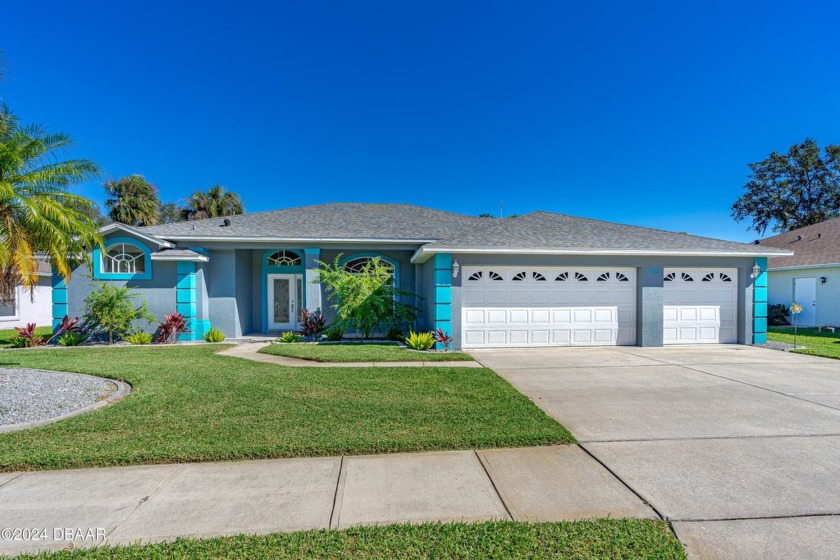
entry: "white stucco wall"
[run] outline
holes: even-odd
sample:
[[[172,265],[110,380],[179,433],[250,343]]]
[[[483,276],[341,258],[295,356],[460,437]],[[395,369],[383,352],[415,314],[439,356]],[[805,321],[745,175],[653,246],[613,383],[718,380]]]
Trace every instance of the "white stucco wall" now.
[[[29,290],[19,287],[17,289],[17,301],[15,307],[16,312],[14,317],[6,316],[0,317],[0,329],[8,329],[24,326],[28,323],[35,323],[39,327],[52,325],[52,303],[50,278],[42,279],[35,291],[33,302]]]
[[[788,306],[794,301],[794,278],[816,278],[816,322],[818,326],[840,326],[840,267],[833,267],[829,268],[816,268],[793,270],[768,271],[768,304],[782,304]],[[822,276],[826,278],[826,283],[822,284],[819,280]]]

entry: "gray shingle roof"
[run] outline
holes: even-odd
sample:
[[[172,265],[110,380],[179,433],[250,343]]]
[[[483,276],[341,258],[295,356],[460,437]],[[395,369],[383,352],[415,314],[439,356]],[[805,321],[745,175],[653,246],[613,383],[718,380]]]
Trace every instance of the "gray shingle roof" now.
[[[170,240],[183,240],[187,238],[254,238],[304,240],[369,240],[414,241],[425,250],[513,249],[586,250],[594,252],[614,250],[621,251],[734,253],[748,255],[783,252],[775,249],[690,235],[546,212],[534,212],[520,217],[501,219],[474,217],[410,205],[391,204],[332,203],[256,213],[229,217],[230,225],[225,227],[223,217],[140,228],[142,232]]]
[[[152,259],[155,260],[207,260],[207,257],[195,251],[188,249],[164,249],[152,253]]]
[[[759,241],[760,245],[766,247],[774,247],[794,251],[795,255],[784,257],[774,257],[769,262],[769,269],[804,266],[832,264],[840,263],[840,218],[836,218],[813,225],[808,226]]]

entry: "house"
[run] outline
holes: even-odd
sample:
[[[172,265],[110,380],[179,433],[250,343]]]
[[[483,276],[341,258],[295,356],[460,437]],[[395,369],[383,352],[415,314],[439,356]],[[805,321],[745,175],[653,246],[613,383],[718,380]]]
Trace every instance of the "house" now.
[[[93,272],[79,268],[67,284],[54,278],[54,318],[83,313],[83,300],[99,280],[135,287],[157,317],[177,309],[189,320],[190,330],[182,338],[196,340],[212,325],[231,337],[296,329],[300,309],[320,311],[330,320],[333,315],[323,287],[313,282],[318,261],[331,262],[338,257],[351,270],[378,256],[391,265],[397,286],[414,294],[414,302],[420,310],[418,328],[440,328],[454,336],[456,348],[598,345],[660,346],[664,344],[747,343],[764,340],[766,328],[765,258],[791,253],[781,249],[725,241],[544,212],[503,219],[473,217],[410,205],[335,203],[138,228],[113,223],[102,228],[106,250],[92,252]]]
[[[45,258],[38,257],[38,282],[32,291],[25,287],[18,284],[15,291],[15,301],[4,304],[0,303],[0,329],[11,329],[15,327],[24,327],[29,323],[34,323],[38,325],[49,325],[52,319],[52,294],[50,265]]]
[[[759,241],[761,247],[782,249],[793,251],[794,255],[773,257],[769,262],[769,303],[790,306],[793,301],[803,306],[803,311],[795,318],[799,326],[840,326],[840,217],[808,226]]]

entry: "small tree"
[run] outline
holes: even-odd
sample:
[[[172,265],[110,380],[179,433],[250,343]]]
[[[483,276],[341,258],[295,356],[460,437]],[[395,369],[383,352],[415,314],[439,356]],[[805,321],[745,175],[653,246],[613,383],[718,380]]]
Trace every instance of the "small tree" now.
[[[365,338],[370,338],[371,332],[377,327],[399,327],[412,322],[416,316],[416,308],[398,301],[398,296],[411,296],[409,292],[400,291],[394,286],[393,275],[393,268],[379,258],[370,259],[360,270],[351,272],[345,269],[339,262],[341,255],[331,264],[320,262],[314,282],[325,284],[328,297],[332,306],[336,310],[337,320],[342,326],[361,331]]]
[[[131,329],[133,321],[143,319],[152,322],[156,319],[148,310],[145,301],[136,307],[134,301],[138,296],[133,290],[127,287],[118,287],[108,283],[103,283],[100,288],[91,292],[85,300],[85,323],[93,330],[107,332],[109,344],[113,344],[115,338],[119,339],[126,335]]]

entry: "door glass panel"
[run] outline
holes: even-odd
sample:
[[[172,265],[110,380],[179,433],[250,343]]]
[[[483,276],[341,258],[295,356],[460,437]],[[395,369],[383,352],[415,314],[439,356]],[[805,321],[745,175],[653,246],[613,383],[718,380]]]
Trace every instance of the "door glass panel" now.
[[[298,277],[296,280],[296,307],[298,310],[298,318],[300,315],[300,310],[302,310],[303,300],[303,285],[302,278]]]
[[[286,323],[290,322],[290,299],[289,280],[276,278],[273,279],[274,315],[274,323]]]

